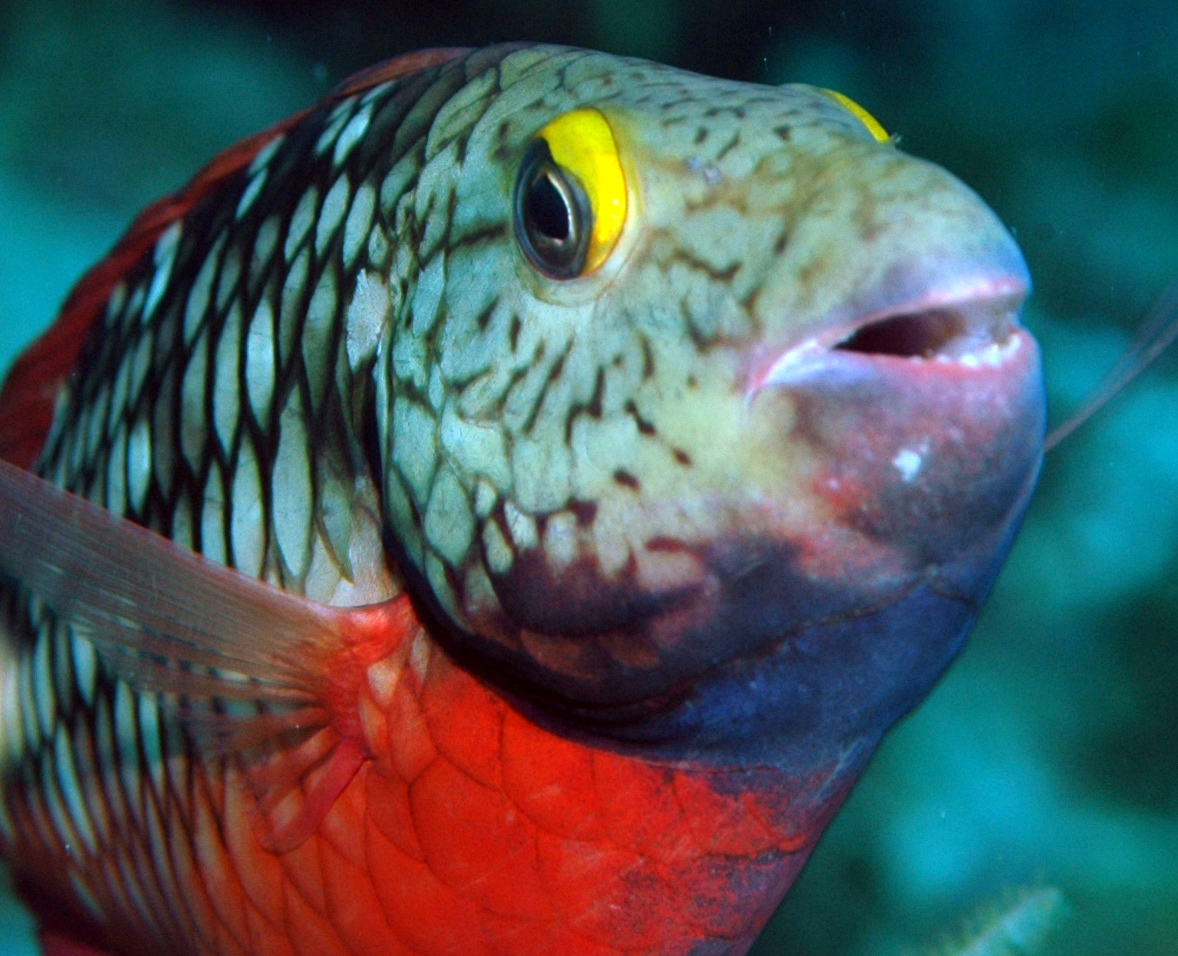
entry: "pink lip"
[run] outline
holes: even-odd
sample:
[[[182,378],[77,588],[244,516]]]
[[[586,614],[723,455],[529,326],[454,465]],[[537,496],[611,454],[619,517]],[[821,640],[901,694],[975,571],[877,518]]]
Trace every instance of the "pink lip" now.
[[[910,371],[919,366],[933,373],[959,373],[1001,368],[1026,346],[1031,336],[1018,325],[1018,313],[1029,286],[1023,276],[1011,274],[973,276],[939,285],[917,297],[862,313],[852,320],[831,323],[784,350],[750,377],[747,394],[749,399],[765,386],[797,384],[819,372],[861,363],[904,363]]]

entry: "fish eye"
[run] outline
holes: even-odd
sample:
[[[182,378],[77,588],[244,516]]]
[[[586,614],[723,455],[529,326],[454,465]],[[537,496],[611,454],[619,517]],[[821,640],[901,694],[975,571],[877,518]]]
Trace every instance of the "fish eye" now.
[[[516,230],[522,248],[533,265],[552,279],[569,279],[580,275],[584,269],[592,226],[592,213],[584,190],[574,177],[555,165],[546,142],[537,139],[529,146],[520,169],[516,190],[515,214]]]
[[[822,91],[833,99],[854,116],[868,131],[876,141],[883,143],[890,140],[889,135],[875,117],[855,101],[843,94],[831,89],[823,89]]]
[[[626,184],[616,143],[606,117],[594,109],[579,109],[553,120],[539,132],[524,153],[515,184],[514,219],[518,242],[532,265],[552,279],[570,279],[590,273],[600,267],[616,244],[625,221],[627,206]]]

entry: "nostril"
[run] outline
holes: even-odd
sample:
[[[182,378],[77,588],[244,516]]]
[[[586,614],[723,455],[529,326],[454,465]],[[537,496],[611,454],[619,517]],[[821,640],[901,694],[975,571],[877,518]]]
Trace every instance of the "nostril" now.
[[[931,358],[953,352],[950,344],[968,333],[968,325],[961,313],[951,310],[935,309],[917,313],[896,315],[867,324],[833,347],[840,350],[901,357]]]

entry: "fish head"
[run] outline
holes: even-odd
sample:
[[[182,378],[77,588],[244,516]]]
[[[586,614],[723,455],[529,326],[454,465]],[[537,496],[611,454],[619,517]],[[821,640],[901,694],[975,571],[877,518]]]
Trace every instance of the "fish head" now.
[[[939,167],[902,154],[862,109],[839,95],[804,86],[766,87],[705,78],[639,61],[529,50],[503,62],[499,89],[463,136],[437,149],[401,203],[405,228],[421,237],[416,258],[402,257],[403,302],[385,347],[378,410],[390,535],[451,653],[534,715],[559,729],[673,759],[796,766],[869,750],[882,732],[922,698],[958,651],[1008,549],[1040,467],[1045,412],[1038,349],[1017,318],[1030,284],[1022,257],[1005,227],[974,193]]]

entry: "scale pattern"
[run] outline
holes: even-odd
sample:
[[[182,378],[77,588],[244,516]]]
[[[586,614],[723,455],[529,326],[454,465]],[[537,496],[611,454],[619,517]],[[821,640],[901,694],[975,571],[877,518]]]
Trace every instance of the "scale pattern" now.
[[[262,145],[249,166],[164,229],[150,250],[116,285],[82,353],[78,374],[62,394],[38,470],[53,481],[212,558],[299,594],[343,604],[373,603],[401,589],[383,553],[378,484],[363,441],[373,424],[372,365],[391,307],[387,286],[396,202],[421,163],[440,109],[472,76],[492,75],[507,48],[340,97]],[[48,889],[73,893],[93,914],[122,912],[170,951],[188,952],[194,939],[219,949],[207,936],[218,887],[185,906],[200,871],[214,873],[230,848],[191,842],[213,840],[242,783],[215,760],[206,773],[192,744],[154,693],[135,693],[100,662],[93,646],[25,596],[6,588],[2,715],[5,776],[0,825],[8,855],[54,862]]]

